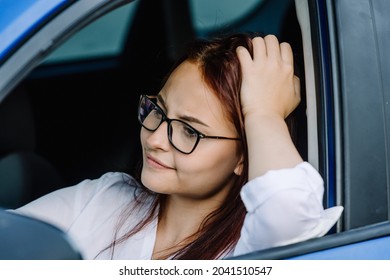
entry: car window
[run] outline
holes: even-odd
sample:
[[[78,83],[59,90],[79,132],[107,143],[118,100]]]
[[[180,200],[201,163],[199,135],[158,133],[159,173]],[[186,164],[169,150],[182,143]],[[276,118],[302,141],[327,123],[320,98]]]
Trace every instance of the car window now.
[[[117,55],[122,52],[130,21],[139,1],[134,1],[109,13],[81,30],[47,57],[44,63],[57,63],[67,61],[71,61],[104,57],[108,57]]]
[[[206,0],[193,0],[189,2],[192,15],[193,24],[198,34],[201,34],[212,29],[217,29],[225,27],[233,22],[238,20],[242,18],[248,14],[257,6],[264,2],[264,0],[240,0],[240,5],[236,5],[236,0],[216,0],[212,1]]]
[[[60,47],[47,57],[44,63],[57,63],[69,61],[78,61],[88,59],[116,56],[122,52],[127,34],[136,9],[140,1],[134,1],[106,15],[78,32]],[[236,5],[235,0],[216,0],[212,1],[204,0],[193,0],[189,2],[193,27],[197,35],[206,34],[225,27],[245,17],[259,5],[265,0],[243,0],[239,6]]]

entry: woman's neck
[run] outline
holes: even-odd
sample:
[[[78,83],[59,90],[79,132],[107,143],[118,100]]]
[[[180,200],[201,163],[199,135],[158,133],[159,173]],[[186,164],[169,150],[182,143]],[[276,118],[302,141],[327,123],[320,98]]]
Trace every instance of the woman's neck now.
[[[166,198],[164,207],[159,218],[157,230],[155,246],[153,252],[153,259],[165,258],[191,242],[191,241],[195,240],[203,222],[208,215],[220,207],[222,201],[218,199],[197,200],[171,195]]]

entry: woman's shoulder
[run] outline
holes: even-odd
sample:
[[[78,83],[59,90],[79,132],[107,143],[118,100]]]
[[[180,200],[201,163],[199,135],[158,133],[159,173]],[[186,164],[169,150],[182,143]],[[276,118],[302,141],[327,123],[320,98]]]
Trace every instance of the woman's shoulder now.
[[[92,200],[101,199],[102,202],[107,201],[115,201],[118,203],[124,201],[128,202],[132,197],[136,195],[141,186],[139,182],[132,176],[126,173],[120,172],[108,172],[103,174],[99,177],[95,179],[87,179],[70,188],[74,190],[76,196],[82,200]]]
[[[91,186],[97,191],[102,189],[106,189],[128,187],[133,189],[139,187],[140,185],[134,177],[126,173],[122,172],[106,172],[99,177],[92,179],[86,179],[77,184],[76,187],[82,188],[85,186]]]

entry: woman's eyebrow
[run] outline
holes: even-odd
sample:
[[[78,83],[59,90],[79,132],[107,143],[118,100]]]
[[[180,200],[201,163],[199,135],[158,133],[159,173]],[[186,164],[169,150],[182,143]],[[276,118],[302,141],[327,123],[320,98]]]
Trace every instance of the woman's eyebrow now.
[[[165,110],[166,109],[166,105],[164,99],[160,96],[162,95],[157,95],[157,100],[162,106],[162,108],[163,106]]]
[[[182,115],[178,117],[180,118],[178,119],[188,122],[196,123],[206,127],[210,127],[209,126],[200,120],[194,117],[186,115]]]
[[[197,118],[190,116],[186,115],[182,115],[177,117],[180,118],[178,119],[188,122],[196,123],[206,127],[210,127],[209,126]],[[166,108],[166,104],[164,100],[161,95],[157,95],[157,99],[158,101],[165,110]]]

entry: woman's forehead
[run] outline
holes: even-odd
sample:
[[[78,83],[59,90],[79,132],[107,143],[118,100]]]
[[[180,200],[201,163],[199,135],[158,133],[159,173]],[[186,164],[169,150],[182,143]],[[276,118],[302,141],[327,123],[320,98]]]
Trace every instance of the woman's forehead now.
[[[196,64],[186,61],[182,63],[173,71],[160,93],[162,99],[167,103],[181,101],[189,101],[185,103],[191,104],[203,102],[207,97],[208,95],[212,94],[211,90],[203,80],[200,70]]]
[[[178,66],[172,73],[167,82],[159,94],[159,98],[162,102],[169,114],[177,116],[183,114],[198,118],[202,120],[211,127],[216,126],[228,126],[225,112],[221,103],[214,92],[211,89],[204,81],[197,65],[186,61]]]

